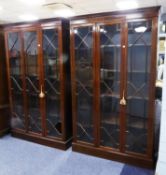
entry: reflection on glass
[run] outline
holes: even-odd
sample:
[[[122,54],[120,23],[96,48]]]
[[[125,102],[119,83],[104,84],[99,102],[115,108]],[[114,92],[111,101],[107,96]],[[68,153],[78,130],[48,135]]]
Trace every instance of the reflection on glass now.
[[[146,153],[147,149],[147,127],[148,115],[147,111],[148,107],[148,100],[149,91],[148,93],[149,85],[149,77],[151,57],[151,37],[152,23],[149,19],[149,21],[144,21],[132,22],[128,23],[128,66],[127,95],[127,127],[126,134],[127,132],[126,141],[126,150],[139,153]]]
[[[12,95],[12,116],[11,123],[13,128],[22,129],[26,128],[25,127],[25,121],[23,109],[23,96],[22,91],[23,93],[22,80],[21,78],[22,74],[21,69],[21,65],[20,46],[20,40],[19,33],[9,33],[8,38],[9,57],[10,68],[10,72],[11,90],[10,88]]]
[[[165,54],[159,54],[158,65],[157,69],[158,67],[157,78],[158,82],[160,82],[162,87],[164,72],[164,66]]]
[[[28,110],[29,126],[29,130],[33,132],[41,133],[41,118],[39,102],[39,94],[40,90],[39,85],[39,72],[38,67],[39,69],[38,62],[38,57],[37,38],[37,33],[34,31],[30,32],[24,32],[24,50],[25,56],[26,74],[26,90],[28,102]]]
[[[100,97],[101,119],[101,123],[100,127],[101,133],[100,143],[101,145],[110,147],[117,148],[119,147],[119,114],[120,82],[120,76],[121,54],[121,37],[120,33],[121,31],[121,27],[118,23],[113,25],[106,25],[100,26],[100,80]]]
[[[76,109],[77,115],[77,139],[83,141],[92,143],[94,138],[93,133],[93,103],[93,95],[92,86],[93,82],[92,72],[93,66],[92,61],[93,63],[92,47],[93,43],[92,32],[92,28],[93,27],[90,26],[86,27],[81,27],[74,30],[75,36],[74,40],[75,44],[75,52],[76,72],[76,97],[77,105]]]
[[[44,62],[45,84],[46,104],[46,111],[47,131],[47,135],[50,136],[61,136],[61,127],[60,108],[60,84],[59,69],[59,65],[58,46],[58,30],[56,29],[45,29],[47,30],[43,30],[43,50]]]

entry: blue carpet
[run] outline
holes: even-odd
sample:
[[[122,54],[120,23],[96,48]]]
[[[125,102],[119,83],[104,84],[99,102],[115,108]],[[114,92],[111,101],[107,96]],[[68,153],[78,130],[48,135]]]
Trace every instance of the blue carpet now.
[[[131,175],[129,174],[123,174],[127,171],[123,163],[122,163],[95,157],[74,152],[70,148],[66,151],[62,151],[58,149],[48,147],[12,137],[9,135],[0,139],[0,175]],[[137,169],[140,171],[139,175],[152,175],[150,174],[143,174],[147,170]],[[137,175],[134,170],[134,175]]]
[[[128,165],[125,165],[123,168],[123,169],[120,175],[154,175],[154,172],[152,170],[146,169],[141,168]]]

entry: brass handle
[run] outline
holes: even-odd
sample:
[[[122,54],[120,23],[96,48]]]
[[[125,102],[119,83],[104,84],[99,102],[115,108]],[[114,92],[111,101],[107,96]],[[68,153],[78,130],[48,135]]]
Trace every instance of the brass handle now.
[[[123,106],[127,105],[127,103],[124,97],[124,89],[123,92],[123,96],[121,100],[120,101],[120,105],[125,105]]]
[[[42,84],[41,87],[41,89],[39,94],[39,98],[44,98],[45,97],[45,93],[44,95]]]

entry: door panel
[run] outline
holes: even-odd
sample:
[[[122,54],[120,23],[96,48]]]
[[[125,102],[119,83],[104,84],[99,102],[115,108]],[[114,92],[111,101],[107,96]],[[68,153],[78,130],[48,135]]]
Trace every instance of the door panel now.
[[[22,64],[21,55],[21,46],[20,33],[16,32],[14,33],[9,33],[8,36],[8,41],[9,57],[10,75],[10,82],[11,86],[10,89],[12,96],[12,115],[11,122],[12,128],[15,128],[24,130],[25,128],[25,121],[23,99],[23,95],[22,72],[22,67],[21,62]]]
[[[60,137],[62,133],[62,121],[60,115],[60,98],[61,94],[60,89],[60,71],[59,48],[58,41],[59,43],[58,36],[58,29],[44,29],[43,32],[43,48],[44,76],[45,87],[46,101],[46,129],[47,127],[46,135],[49,136]]]
[[[93,131],[94,133],[93,114],[93,67],[94,69],[93,60],[93,34],[92,26],[85,26],[83,27],[75,28],[74,31],[74,51],[75,59],[74,57],[75,67],[75,73],[76,77],[75,78],[76,90],[75,94],[76,102],[77,130],[77,140],[83,141],[91,143],[94,141],[94,136]]]
[[[27,108],[28,112],[29,126],[29,131],[40,133],[42,132],[41,125],[40,103],[39,94],[42,87],[39,87],[39,74],[38,55],[38,49],[37,32],[35,31],[28,31],[23,33],[24,39],[24,45],[25,65],[25,72],[26,86],[26,90],[28,106]]]
[[[119,148],[120,142],[120,107],[119,103],[120,99],[120,88],[121,84],[120,81],[121,75],[120,77],[121,69],[120,71],[121,61],[121,25],[119,24],[112,24],[110,25],[100,25],[99,31],[100,45],[100,100],[100,118],[101,116],[100,125],[100,145],[115,148]]]
[[[148,128],[148,106],[149,102],[150,74],[151,57],[152,29],[152,20],[145,20],[147,21],[129,22],[128,25],[128,64],[127,71],[127,98],[126,121],[127,125],[126,130],[126,150],[132,152],[143,153],[143,154],[147,152],[147,142],[148,134],[147,136]]]

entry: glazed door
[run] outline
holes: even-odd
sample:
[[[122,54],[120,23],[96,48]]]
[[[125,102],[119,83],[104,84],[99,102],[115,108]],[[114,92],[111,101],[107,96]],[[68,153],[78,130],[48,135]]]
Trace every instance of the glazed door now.
[[[122,32],[123,28],[121,21],[109,24],[98,24],[98,36],[99,44],[98,42],[99,53],[98,62],[99,68],[98,66],[99,72],[98,71],[99,79],[99,107],[100,111],[99,132],[99,143],[101,146],[108,147],[116,149],[120,149],[121,129],[121,119],[123,116],[121,109],[120,103],[121,97],[121,93],[123,86],[123,81],[124,76],[123,69],[120,68],[124,65],[124,61],[122,56],[123,36]]]
[[[21,56],[21,40],[20,33],[18,32],[14,32],[12,33],[8,33],[7,35],[7,39],[8,57],[7,59],[9,79],[9,91],[10,95],[11,113],[11,124],[12,128],[17,129],[25,130],[25,123],[24,106],[23,89],[24,91],[23,84],[23,60]]]
[[[40,68],[39,51],[40,45],[38,41],[38,35],[37,31],[33,30],[31,31],[27,31],[23,32],[24,50],[25,71],[26,89],[27,110],[28,120],[28,128],[29,132],[31,132],[41,134],[42,132],[42,120],[40,108],[40,100],[39,95],[43,90],[43,88],[41,84],[40,83]]]
[[[154,107],[153,99],[149,99],[154,95],[150,91],[154,88],[154,84],[151,84],[152,80],[152,72],[155,68],[155,65],[153,65],[152,58],[152,20],[141,20],[143,21],[128,22],[128,45],[127,68],[127,80],[126,84],[127,88],[126,91],[127,95],[126,118],[126,142],[125,147],[126,151],[140,153],[145,154],[148,150],[148,139],[151,139],[149,134],[153,121],[152,115],[150,115],[150,111],[153,111]]]
[[[43,29],[42,32],[42,40],[43,44],[42,48],[43,52],[44,75],[44,81],[45,89],[44,87],[45,99],[45,103],[46,114],[45,119],[46,127],[46,136],[51,137],[61,137],[62,135],[62,129],[61,100],[61,82],[62,84],[60,72],[60,67],[62,64],[60,65],[60,52],[59,29],[57,28],[50,28],[48,29]]]
[[[73,100],[73,104],[74,108],[73,117],[75,121],[73,126],[74,132],[74,137],[78,141],[82,141],[88,143],[93,143],[94,141],[94,132],[93,107],[94,103],[93,102],[94,98],[93,85],[93,81],[94,59],[94,54],[93,56],[94,47],[93,26],[91,25],[86,26],[76,27],[75,26],[72,30],[72,64],[71,72],[72,70],[72,78]]]

